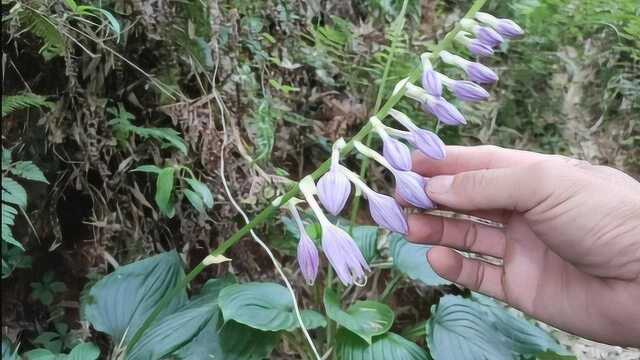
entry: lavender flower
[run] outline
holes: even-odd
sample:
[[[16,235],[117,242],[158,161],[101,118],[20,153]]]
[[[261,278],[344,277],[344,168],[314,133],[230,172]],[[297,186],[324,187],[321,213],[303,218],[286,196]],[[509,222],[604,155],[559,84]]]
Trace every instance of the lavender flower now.
[[[487,13],[482,12],[478,12],[475,16],[477,20],[490,26],[496,30],[500,34],[505,37],[510,38],[516,38],[524,35],[523,29],[516,23],[509,19],[505,19],[497,18]]]
[[[366,277],[365,271],[370,270],[360,250],[352,239],[346,232],[330,222],[326,217],[320,208],[314,197],[317,190],[311,177],[307,176],[300,181],[299,186],[302,193],[320,223],[322,230],[322,247],[326,256],[342,283],[347,286],[352,284],[361,285],[365,283]]]
[[[446,156],[445,144],[436,134],[428,130],[422,129],[417,129],[411,132],[412,136],[409,140],[413,146],[417,148],[425,155],[431,158],[438,160],[443,160]]]
[[[432,69],[425,69],[422,76],[422,86],[426,92],[433,96],[437,96],[438,97],[442,96],[442,84],[436,72]]]
[[[454,65],[463,69],[472,81],[482,84],[490,84],[494,83],[498,80],[498,76],[489,68],[482,64],[469,61],[459,56],[452,54],[447,51],[442,51],[440,54],[441,59],[447,64]]]
[[[484,65],[479,63],[469,63],[465,70],[470,79],[475,82],[481,84],[492,84],[498,81],[498,76],[491,69]]]
[[[405,216],[400,207],[392,197],[378,193],[369,188],[356,174],[343,166],[340,166],[340,170],[353,182],[355,186],[361,190],[368,201],[370,214],[375,222],[382,227],[398,233],[407,234],[408,230],[407,222]]]
[[[425,190],[426,184],[426,180],[421,176],[413,172],[407,171],[395,171],[394,174],[396,182],[396,191],[404,200],[417,207],[426,209],[430,209],[434,207],[433,202],[428,197]]]
[[[466,120],[456,107],[449,103],[446,99],[442,98],[430,98],[423,102],[422,105],[423,110],[432,114],[438,118],[438,120],[445,124],[454,126],[466,124]]]
[[[377,193],[372,190],[364,193],[369,205],[370,214],[375,222],[379,225],[389,230],[403,234],[408,234],[408,225],[402,209],[392,197],[378,193]]]
[[[344,141],[341,137],[334,145],[332,149],[331,167],[330,170],[321,177],[318,182],[318,197],[323,206],[333,215],[338,215],[343,209],[351,193],[351,185],[349,180],[340,172],[336,170],[337,165],[339,165],[340,149],[344,146]]]
[[[460,80],[454,80],[444,75],[440,74],[440,78],[443,83],[449,90],[453,92],[456,97],[461,100],[475,102],[480,101],[484,101],[488,99],[490,95],[485,89],[478,85],[470,81]]]
[[[318,250],[306,231],[304,225],[295,206],[294,198],[288,202],[288,206],[298,227],[300,237],[297,249],[297,260],[302,274],[308,285],[313,285],[318,274],[319,258]]]
[[[395,168],[401,170],[410,170],[412,165],[411,153],[408,147],[403,143],[391,137],[387,131],[387,129],[377,117],[373,116],[370,121],[376,131],[382,139],[383,143],[383,155],[388,162]],[[394,130],[389,128],[390,130]]]
[[[409,131],[405,132],[397,130],[393,131],[395,135],[405,138],[408,141],[425,155],[437,160],[443,160],[446,156],[445,143],[434,133],[428,130],[418,128],[407,115],[394,109],[390,109],[389,114]]]
[[[490,56],[494,54],[494,52],[491,46],[486,44],[481,41],[477,39],[472,39],[466,36],[470,33],[468,33],[461,31],[456,35],[455,40],[465,46],[466,46],[469,51],[474,55],[481,57],[486,57]]]
[[[360,153],[375,160],[377,162],[392,172],[395,178],[396,186],[396,190],[400,195],[403,198],[414,206],[428,209],[433,207],[433,204],[427,196],[425,190],[426,183],[423,177],[409,171],[401,171],[393,168],[382,156],[372,149],[367,147],[358,141],[354,141],[354,146]]]
[[[438,76],[437,72],[433,70],[433,67],[429,59],[431,55],[430,53],[423,53],[421,56],[421,60],[423,67],[423,72],[421,81],[423,89],[430,95],[438,97],[442,96],[442,84]]]
[[[395,168],[399,170],[410,170],[412,165],[411,153],[409,149],[406,145],[399,141],[393,138],[388,135],[383,137],[383,155],[391,165]]]
[[[478,23],[471,19],[462,19],[460,22],[462,28],[474,34],[478,40],[487,45],[495,48],[499,46],[503,41],[504,43],[504,38],[500,34],[490,27],[480,26]]]
[[[322,228],[322,248],[330,263],[336,272],[337,276],[345,286],[353,284],[363,284],[366,277],[364,272],[370,270],[360,250],[348,233],[336,226],[328,222],[321,222]]]

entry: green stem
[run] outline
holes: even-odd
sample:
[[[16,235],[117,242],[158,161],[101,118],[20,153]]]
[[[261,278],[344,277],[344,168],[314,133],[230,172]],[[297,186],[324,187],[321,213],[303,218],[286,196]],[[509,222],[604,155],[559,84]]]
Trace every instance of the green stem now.
[[[129,349],[133,348],[141,338],[143,334],[151,325],[170,302],[187,284],[203,271],[206,266],[201,262],[193,268],[181,282],[163,297],[154,310],[135,333],[128,345]],[[271,204],[248,223],[242,227],[228,239],[218,246],[210,255],[215,256],[224,254],[227,250],[248,234],[250,230],[262,224],[269,219],[279,207]],[[434,65],[438,60],[438,53],[449,46],[460,29],[459,22],[433,50],[430,59]],[[368,121],[352,138],[341,151],[341,155],[347,155],[352,149],[355,141],[361,141],[372,131],[372,126]],[[390,109],[398,103],[405,93],[404,89],[390,97],[375,115],[380,119],[384,119],[388,114]],[[311,175],[315,180],[327,172],[330,166],[330,160],[325,160]],[[282,196],[279,204],[283,204],[300,193],[297,182],[291,189]],[[465,16],[465,18],[472,18],[475,14],[484,5],[487,0],[476,0]],[[419,78],[422,72],[421,66],[417,66],[409,75],[409,81],[414,82]]]
[[[381,302],[386,302],[388,299],[393,293],[395,289],[400,282],[404,276],[400,273],[396,273],[392,279],[388,282],[386,287],[380,297]]]

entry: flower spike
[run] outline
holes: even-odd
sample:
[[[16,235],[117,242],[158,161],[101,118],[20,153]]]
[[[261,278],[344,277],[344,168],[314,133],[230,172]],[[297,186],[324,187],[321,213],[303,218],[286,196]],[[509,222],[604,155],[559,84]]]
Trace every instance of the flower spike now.
[[[299,182],[300,190],[320,223],[322,230],[322,247],[326,256],[342,283],[346,286],[353,284],[362,285],[366,282],[366,276],[365,272],[370,270],[360,250],[348,233],[330,222],[326,217],[313,196],[318,192],[312,177],[307,176]],[[336,167],[342,168],[341,164]]]
[[[297,249],[297,260],[302,274],[308,285],[313,285],[317,277],[319,262],[319,257],[318,250],[306,231],[304,225],[292,198],[287,204],[290,211],[298,227],[300,237]]]
[[[330,170],[321,177],[318,182],[318,197],[325,209],[333,215],[338,215],[343,209],[351,193],[351,185],[348,179],[343,174],[335,170],[339,163],[341,149],[344,147],[345,143],[344,139],[340,138],[334,144],[332,148],[331,166]]]

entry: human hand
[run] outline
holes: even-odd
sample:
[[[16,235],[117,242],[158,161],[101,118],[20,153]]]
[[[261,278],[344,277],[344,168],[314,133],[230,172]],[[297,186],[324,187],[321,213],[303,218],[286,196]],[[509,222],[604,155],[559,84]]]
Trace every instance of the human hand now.
[[[418,153],[414,156],[413,171],[431,178],[427,185],[427,192],[431,199],[442,207],[504,224],[502,229],[468,221],[421,214],[410,215],[408,240],[433,246],[428,255],[428,260],[434,270],[444,278],[503,301],[542,321],[580,336],[607,343],[625,346],[640,346],[640,183],[618,170],[563,157],[486,146],[476,147],[448,147],[446,160],[431,160]],[[450,248],[501,258],[504,265],[498,266],[477,259],[467,258]]]

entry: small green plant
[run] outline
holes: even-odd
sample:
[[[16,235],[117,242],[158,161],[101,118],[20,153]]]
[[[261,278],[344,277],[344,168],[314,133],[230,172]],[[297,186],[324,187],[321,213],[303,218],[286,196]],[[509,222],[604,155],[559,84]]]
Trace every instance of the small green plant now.
[[[15,267],[29,267],[29,261],[20,256],[19,252],[25,251],[23,244],[16,239],[13,233],[13,228],[18,211],[22,212],[26,219],[29,220],[26,216],[25,210],[27,206],[27,193],[24,187],[17,182],[14,178],[19,178],[32,181],[41,182],[48,184],[47,180],[40,168],[30,161],[12,161],[12,150],[3,148],[2,153],[2,200],[1,204],[2,214],[2,278],[8,277]],[[14,248],[18,250],[12,250]]]
[[[45,107],[50,109],[53,108],[54,104],[46,99],[44,96],[28,93],[22,93],[17,95],[3,96],[2,99],[2,118],[16,111],[29,108],[34,108]]]
[[[55,299],[56,295],[65,292],[67,289],[66,285],[60,281],[56,281],[52,272],[48,272],[44,274],[41,282],[34,282],[30,284],[32,289],[31,296],[38,301],[44,305],[47,306],[51,305]]]
[[[145,139],[151,138],[160,142],[162,148],[174,148],[186,155],[188,151],[186,144],[178,132],[170,128],[149,128],[133,125],[132,121],[135,120],[135,116],[125,109],[123,104],[119,103],[117,107],[111,107],[106,110],[114,117],[107,123],[112,127],[115,137],[122,143],[127,143],[133,134]]]
[[[205,184],[196,179],[192,171],[187,167],[179,165],[170,166],[162,168],[154,165],[143,165],[131,171],[151,173],[157,175],[156,184],[155,202],[163,215],[172,218],[175,214],[175,207],[178,199],[184,196],[195,209],[202,213],[204,213],[213,206],[214,202],[212,193]]]
[[[67,324],[63,322],[54,322],[54,331],[45,331],[41,333],[33,340],[33,344],[42,346],[44,348],[54,353],[59,354],[64,350],[72,348],[76,340],[72,335]]]
[[[68,354],[61,354],[53,352],[48,349],[35,349],[24,353],[24,357],[28,360],[94,360],[98,358],[100,354],[99,348],[94,343],[80,343],[73,348]]]

